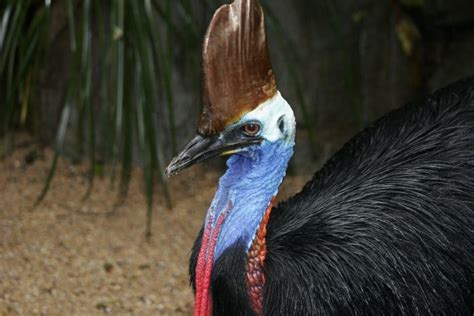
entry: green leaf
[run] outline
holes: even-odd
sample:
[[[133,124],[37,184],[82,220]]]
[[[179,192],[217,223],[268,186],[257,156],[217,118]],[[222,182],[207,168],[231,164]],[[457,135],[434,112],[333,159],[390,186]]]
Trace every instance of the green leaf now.
[[[70,46],[70,50],[75,53],[77,45],[76,34],[75,20],[73,4],[72,5],[72,0],[67,0],[66,4],[67,4],[68,21],[69,25]]]
[[[64,107],[61,114],[58,131],[56,137],[55,150],[54,155],[45,184],[36,201],[35,206],[39,204],[45,197],[50,187],[53,178],[57,168],[58,159],[62,152],[66,137],[68,123],[70,118],[71,108],[70,104],[68,102]]]

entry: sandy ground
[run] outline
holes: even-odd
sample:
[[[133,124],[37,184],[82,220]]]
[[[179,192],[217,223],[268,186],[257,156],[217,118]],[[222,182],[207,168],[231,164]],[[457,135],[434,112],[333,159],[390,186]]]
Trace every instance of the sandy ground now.
[[[110,187],[110,180],[97,178],[91,198],[85,202],[80,201],[87,187],[86,166],[77,166],[61,161],[47,198],[35,210],[31,207],[41,189],[47,174],[52,153],[49,149],[39,149],[32,144],[19,149],[0,163],[0,315],[99,315],[107,313],[114,315],[192,315],[193,299],[188,283],[187,265],[189,253],[194,239],[202,223],[206,209],[214,193],[219,174],[204,166],[193,168],[172,179],[170,185],[173,202],[173,210],[166,209],[157,191],[154,208],[153,235],[149,241],[145,241],[145,201],[142,194],[141,171],[134,170],[128,200],[114,212],[110,212],[116,199],[116,192]],[[281,191],[281,197],[289,196],[304,183],[304,178],[288,177]],[[40,156],[31,163],[31,157]]]

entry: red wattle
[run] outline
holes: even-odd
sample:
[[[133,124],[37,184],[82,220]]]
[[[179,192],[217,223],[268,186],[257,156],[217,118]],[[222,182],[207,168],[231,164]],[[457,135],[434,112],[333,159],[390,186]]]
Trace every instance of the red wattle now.
[[[194,312],[194,316],[212,316],[212,296],[209,292],[211,285],[211,277],[215,248],[220,230],[230,208],[230,202],[226,210],[220,214],[215,225],[214,229],[212,229],[213,213],[209,214],[208,222],[205,228],[197,263],[196,272],[196,295]]]
[[[275,195],[270,202],[266,210],[247,255],[246,276],[247,274],[247,287],[248,293],[254,312],[258,315],[263,315],[263,294],[265,283],[265,261],[267,252],[266,243],[266,238],[267,226],[275,199]]]
[[[213,215],[211,213],[205,226],[205,229],[203,235],[202,241],[197,263],[196,272],[196,292],[195,303],[194,316],[200,316],[201,305],[202,301],[203,287],[202,285],[205,277],[206,260],[206,256],[208,247],[207,247],[209,239],[211,232]]]

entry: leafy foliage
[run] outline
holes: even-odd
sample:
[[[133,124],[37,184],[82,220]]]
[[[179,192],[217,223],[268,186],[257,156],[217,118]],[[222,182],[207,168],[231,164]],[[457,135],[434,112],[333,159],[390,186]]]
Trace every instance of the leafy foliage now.
[[[29,111],[29,101],[33,83],[37,78],[38,71],[47,56],[47,38],[50,19],[50,9],[49,4],[42,5],[32,10],[36,3],[30,0],[16,1],[11,0],[3,3],[0,8],[0,83],[3,88],[3,105],[0,109],[0,135],[2,139],[1,155],[5,154],[11,147],[12,136],[10,132],[17,126],[25,124]]]

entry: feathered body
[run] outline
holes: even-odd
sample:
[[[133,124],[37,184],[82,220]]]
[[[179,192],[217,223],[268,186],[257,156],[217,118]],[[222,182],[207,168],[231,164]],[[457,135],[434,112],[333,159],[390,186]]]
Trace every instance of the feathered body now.
[[[228,169],[221,179],[192,253],[190,267],[191,280],[195,293],[194,316],[231,315],[474,315],[474,78],[461,81],[437,92],[423,101],[392,112],[356,136],[325,164],[296,196],[274,207],[273,202],[293,152],[296,129],[295,117],[291,107],[278,91],[268,52],[263,11],[258,0],[236,0],[216,10],[205,37],[203,51],[203,101],[197,134],[171,162],[166,171],[169,176],[216,155],[232,155],[227,162]]]
[[[265,271],[266,281],[263,294],[263,315],[473,315],[474,311],[474,78],[456,83],[435,93],[423,101],[397,110],[378,120],[351,140],[325,164],[304,187],[300,193],[273,208],[267,227]],[[216,258],[212,270],[211,283],[213,315],[255,315],[249,299],[245,267],[247,260],[248,240],[235,240]],[[194,287],[196,266],[202,235],[202,230],[193,248],[190,266],[191,281]]]

